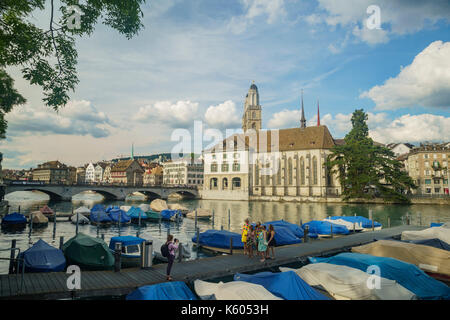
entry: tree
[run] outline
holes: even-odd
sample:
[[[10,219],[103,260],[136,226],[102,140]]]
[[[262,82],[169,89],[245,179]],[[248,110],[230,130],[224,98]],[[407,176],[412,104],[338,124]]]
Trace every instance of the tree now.
[[[392,201],[409,202],[408,198],[404,195],[404,192],[416,187],[413,181],[406,172],[402,170],[403,165],[400,161],[396,160],[394,153],[389,149],[383,146],[377,145],[369,136],[369,130],[366,122],[368,118],[367,114],[361,109],[354,112],[351,119],[353,129],[346,135],[344,145],[336,146],[331,150],[332,152],[328,157],[327,162],[327,166],[331,173],[338,173],[339,179],[343,190],[342,194],[344,200],[363,198],[375,198],[377,195],[387,201]]]
[[[50,18],[48,30],[43,30],[35,25],[30,18],[36,10],[45,10],[48,5],[47,0],[1,0],[0,7],[0,138],[4,138],[7,126],[5,115],[18,105],[25,103],[26,99],[15,89],[13,80],[6,71],[7,67],[20,66],[24,78],[32,84],[39,85],[43,89],[45,105],[51,107],[56,111],[69,101],[69,92],[74,90],[79,81],[76,73],[77,53],[75,46],[75,37],[92,34],[99,19],[102,18],[103,24],[110,26],[128,39],[132,38],[143,27],[141,5],[147,0],[82,0],[60,0],[59,10],[55,8],[54,0],[50,0]],[[62,16],[55,22],[57,12]]]

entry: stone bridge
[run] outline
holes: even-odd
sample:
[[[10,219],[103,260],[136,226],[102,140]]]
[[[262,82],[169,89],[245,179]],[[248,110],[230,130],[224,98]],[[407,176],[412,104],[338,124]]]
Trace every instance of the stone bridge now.
[[[23,182],[14,182],[12,183],[5,183],[5,194],[7,194],[18,191],[38,191],[48,194],[51,200],[64,201],[71,201],[73,196],[86,191],[94,191],[102,195],[109,200],[125,200],[126,196],[135,192],[139,192],[149,197],[167,199],[169,195],[176,193],[180,195],[195,198],[200,197],[197,188],[183,187],[161,186],[143,186],[109,185],[67,185],[47,184]]]

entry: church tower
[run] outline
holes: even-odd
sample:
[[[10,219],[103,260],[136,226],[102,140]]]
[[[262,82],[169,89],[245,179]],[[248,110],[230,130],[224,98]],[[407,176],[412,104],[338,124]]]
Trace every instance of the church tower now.
[[[261,113],[261,106],[259,103],[259,95],[257,86],[255,85],[253,81],[251,86],[246,97],[244,105],[244,114],[242,120],[242,128],[245,133],[248,129],[260,130],[262,126]]]

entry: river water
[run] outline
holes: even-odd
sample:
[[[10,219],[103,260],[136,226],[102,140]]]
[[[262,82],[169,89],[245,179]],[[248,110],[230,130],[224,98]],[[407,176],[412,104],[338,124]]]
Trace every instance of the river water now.
[[[190,209],[201,208],[214,209],[214,225],[209,221],[198,221],[198,226],[202,232],[212,228],[219,229],[223,226],[224,229],[239,232],[245,218],[249,217],[252,222],[262,222],[283,219],[289,222],[298,224],[301,222],[305,223],[312,220],[320,220],[329,216],[358,215],[368,217],[371,209],[375,220],[387,227],[388,216],[392,227],[404,223],[406,214],[410,214],[412,224],[429,226],[430,222],[437,222],[450,221],[450,211],[448,206],[442,205],[399,205],[363,204],[302,203],[249,201],[193,200],[178,200],[172,199],[168,203],[179,203]],[[119,230],[117,226],[98,229],[92,225],[79,226],[79,231],[92,236],[103,235],[108,244],[111,237],[119,235],[135,235],[139,230],[141,237],[154,240],[155,246],[164,241],[169,232],[191,251],[191,258],[197,258],[197,252],[193,250],[191,238],[195,235],[195,224],[193,219],[184,218],[180,223],[150,223],[140,229],[135,225],[123,226]],[[71,202],[50,202],[48,196],[40,192],[16,192],[6,196],[10,206],[10,212],[15,212],[20,205],[21,212],[27,212],[34,211],[45,204],[58,212],[68,213],[81,206],[92,206],[97,203],[101,203],[105,205],[137,205],[150,202],[143,195],[134,195],[123,201],[104,201],[101,195],[94,193],[83,193],[75,196]],[[54,237],[53,228],[53,222],[49,222],[48,227],[41,229],[33,229],[31,233],[28,227],[20,232],[14,233],[0,232],[0,249],[10,248],[12,238],[17,240],[17,245],[22,251],[27,249],[40,238],[58,248],[61,235],[66,241],[75,235],[75,225],[67,221],[57,221],[56,226],[56,232]],[[7,273],[9,262],[5,260],[0,260],[0,274]],[[9,251],[0,251],[0,257],[9,257]],[[200,258],[206,253],[199,253]]]

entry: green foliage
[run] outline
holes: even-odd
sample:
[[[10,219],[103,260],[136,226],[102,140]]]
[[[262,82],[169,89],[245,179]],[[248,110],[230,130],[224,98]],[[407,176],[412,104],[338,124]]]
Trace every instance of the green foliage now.
[[[100,19],[102,23],[113,28],[130,39],[143,27],[141,6],[146,0],[60,0],[61,5],[59,9],[54,7],[54,0],[1,0],[0,7],[0,138],[4,138],[7,124],[3,116],[15,106],[25,103],[26,99],[13,88],[13,81],[6,71],[7,66],[20,66],[24,78],[32,84],[39,85],[43,90],[45,104],[56,111],[70,100],[69,92],[73,91],[79,82],[76,69],[77,61],[77,52],[75,48],[75,36],[91,35]],[[29,19],[35,10],[50,10],[49,30],[43,30],[32,23],[33,19]],[[80,28],[69,28],[69,23],[73,18],[74,11],[70,10],[71,5],[77,5],[82,11]],[[54,21],[57,9],[61,17],[58,22]]]
[[[367,114],[361,109],[354,112],[351,119],[353,128],[346,136],[344,145],[334,147],[327,161],[327,167],[333,173],[338,173],[340,182],[343,190],[342,194],[344,200],[363,198],[370,199],[379,196],[388,201],[392,201],[409,202],[408,198],[404,195],[404,191],[416,187],[407,173],[402,169],[403,165],[400,161],[396,160],[393,152],[384,146],[376,145],[369,136],[369,130],[366,122],[368,118]]]

